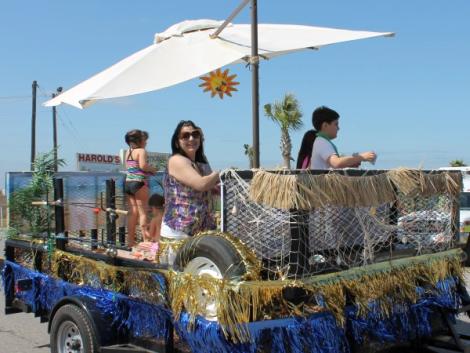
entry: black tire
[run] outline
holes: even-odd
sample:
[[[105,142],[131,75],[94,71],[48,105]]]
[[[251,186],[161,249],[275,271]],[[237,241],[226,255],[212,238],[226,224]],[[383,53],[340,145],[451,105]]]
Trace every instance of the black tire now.
[[[242,257],[232,243],[224,237],[211,234],[207,234],[188,240],[180,249],[177,254],[173,265],[175,270],[183,272],[190,261],[198,257],[202,257],[211,260],[218,268],[224,279],[235,280],[245,275],[247,270]]]
[[[66,304],[58,309],[53,319],[50,334],[50,341],[51,353],[69,352],[63,348],[70,347],[70,342],[64,341],[64,330],[68,329],[72,331],[79,330],[76,337],[80,336],[80,344],[83,348],[83,353],[94,353],[99,351],[99,345],[96,330],[84,310],[77,306],[72,304]],[[73,344],[77,344],[79,340],[75,340]],[[72,348],[70,352],[75,352]]]

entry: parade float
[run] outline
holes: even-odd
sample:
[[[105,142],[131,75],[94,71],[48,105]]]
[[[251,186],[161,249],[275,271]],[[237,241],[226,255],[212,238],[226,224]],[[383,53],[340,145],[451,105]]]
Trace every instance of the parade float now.
[[[48,322],[52,352],[125,352],[175,349],[175,341],[194,352],[341,352],[362,351],[375,344],[415,342],[418,347],[435,332],[451,328],[451,320],[469,304],[463,278],[464,253],[458,246],[458,200],[461,187],[461,174],[449,171],[395,170],[348,170],[316,171],[264,170],[259,168],[257,68],[260,60],[304,49],[318,49],[329,44],[392,34],[288,25],[258,25],[256,14],[251,25],[231,25],[230,21],[250,0],[245,0],[226,22],[186,21],[156,35],[154,44],[134,54],[46,103],[49,107],[64,103],[83,109],[99,100],[156,90],[216,71],[203,78],[204,89],[221,98],[236,90],[232,75],[216,69],[237,62],[246,62],[253,71],[253,126],[254,170],[226,170],[221,173],[220,220],[219,230],[201,233],[181,242],[162,242],[157,253],[134,256],[149,249],[129,249],[126,245],[125,205],[123,192],[124,174],[58,172],[42,174],[9,173],[7,191],[11,200],[26,186],[35,184],[40,176],[49,178],[40,191],[21,194],[25,203],[8,216],[16,225],[6,243],[6,258],[3,274],[7,313],[27,311]],[[457,347],[461,345],[460,336],[453,334]],[[257,1],[250,1],[255,14]]]
[[[459,311],[468,299],[462,277],[464,255],[458,246],[458,202],[461,173],[399,169],[386,171],[305,171],[227,170],[222,173],[221,219],[220,230],[202,233],[183,242],[163,243],[153,259],[139,260],[126,245],[122,220],[124,174],[58,172],[54,176],[52,197],[34,201],[34,206],[49,214],[54,223],[40,233],[12,232],[6,243],[6,260],[3,274],[7,312],[30,311],[49,323],[52,352],[62,352],[61,347],[71,347],[69,352],[113,351],[114,347],[134,347],[130,343],[146,347],[164,342],[169,352],[175,336],[193,351],[230,352],[348,352],[373,343],[420,341],[432,335],[434,330],[445,328],[448,320]],[[13,196],[31,175],[22,173],[8,173],[10,191]],[[165,250],[169,246],[177,253],[172,266],[168,266]],[[77,209],[88,215],[88,220],[76,222]],[[91,229],[76,229],[75,224],[90,224]],[[17,219],[10,214],[10,222],[28,224]]]

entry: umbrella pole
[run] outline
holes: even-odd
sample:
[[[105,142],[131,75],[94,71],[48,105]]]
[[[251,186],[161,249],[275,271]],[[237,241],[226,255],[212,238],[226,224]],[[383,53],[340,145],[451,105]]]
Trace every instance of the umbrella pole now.
[[[251,1],[252,4],[251,9],[251,55],[249,59],[249,62],[251,66],[252,76],[252,132],[253,136],[252,140],[253,154],[253,168],[260,168],[259,134],[259,67],[258,44],[258,30],[257,7],[257,0],[243,0],[242,2],[215,32],[210,35],[212,39],[216,38],[222,31],[239,12]]]
[[[253,150],[254,154],[253,159],[253,168],[259,168],[260,166],[259,135],[259,68],[258,45],[258,30],[257,7],[257,0],[252,0],[251,15],[251,54],[250,61],[252,72],[252,118]]]

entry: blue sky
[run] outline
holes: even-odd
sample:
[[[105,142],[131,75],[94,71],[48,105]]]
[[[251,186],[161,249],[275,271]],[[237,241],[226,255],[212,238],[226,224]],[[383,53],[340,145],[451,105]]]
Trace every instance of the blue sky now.
[[[304,128],[291,134],[295,156],[304,131],[311,127],[310,117],[313,109],[321,104],[329,106],[340,112],[340,133],[336,142],[341,153],[349,153],[372,149],[378,153],[377,168],[389,168],[401,166],[435,168],[446,165],[452,159],[462,159],[470,164],[470,149],[468,145],[470,130],[470,2],[466,0],[405,1],[339,0],[322,1],[302,0],[293,1],[259,0],[259,22],[301,24],[363,30],[396,32],[396,38],[379,38],[346,43],[282,57],[262,63],[260,70],[260,101],[262,105],[280,98],[288,91],[298,96],[304,115]],[[40,106],[58,86],[69,88],[152,42],[153,35],[182,20],[204,18],[225,19],[238,4],[240,0],[104,1],[32,1],[4,1],[0,15],[1,62],[0,69],[0,183],[6,171],[28,170],[30,157],[31,85],[33,80],[38,80],[37,150],[43,153],[52,147],[51,109]],[[243,143],[251,143],[251,82],[249,70],[240,64],[229,69],[238,75],[239,89],[231,99],[212,99],[198,87],[198,79],[160,91],[97,104],[86,110],[79,110],[69,106],[59,106],[59,134],[60,154],[69,164],[64,170],[76,170],[75,152],[115,154],[124,147],[123,136],[131,127],[150,131],[148,150],[169,151],[171,134],[179,119],[192,119],[205,130],[207,156],[215,168],[247,167],[247,160],[243,153]],[[261,163],[265,168],[282,164],[279,146],[280,131],[275,124],[260,114]],[[235,19],[236,23],[249,23],[248,7]]]

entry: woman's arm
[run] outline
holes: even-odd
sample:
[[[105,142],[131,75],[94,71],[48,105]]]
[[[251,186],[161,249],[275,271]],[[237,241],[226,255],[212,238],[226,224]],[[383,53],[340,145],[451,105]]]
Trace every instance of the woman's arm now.
[[[173,155],[169,160],[168,164],[168,168],[169,174],[183,184],[192,188],[198,191],[208,191],[218,183],[219,179],[219,172],[213,172],[206,176],[201,176],[196,170],[193,166],[191,162],[188,158],[178,155]]]
[[[138,159],[140,168],[144,171],[147,172],[152,173],[156,173],[157,170],[156,167],[154,167],[147,163],[147,153],[145,149],[141,149],[139,152]]]

